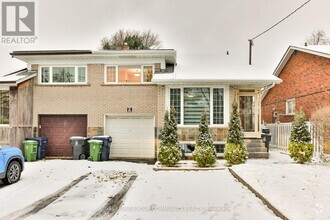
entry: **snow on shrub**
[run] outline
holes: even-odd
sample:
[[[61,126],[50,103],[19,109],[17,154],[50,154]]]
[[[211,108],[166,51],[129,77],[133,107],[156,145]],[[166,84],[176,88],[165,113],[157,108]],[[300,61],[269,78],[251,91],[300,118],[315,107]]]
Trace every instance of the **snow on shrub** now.
[[[245,162],[248,156],[248,153],[243,141],[243,130],[241,126],[241,123],[240,118],[238,114],[238,106],[236,102],[234,101],[232,105],[233,111],[230,118],[229,127],[226,146],[224,150],[224,159],[226,159],[228,164],[240,164]]]
[[[313,146],[311,142],[310,131],[309,133],[308,128],[306,122],[306,117],[303,111],[298,111],[295,115],[293,125],[292,123],[292,128],[288,150],[289,150],[290,156],[292,158],[299,163],[303,163],[308,162],[311,160],[313,153]]]
[[[217,157],[216,149],[215,148],[213,144],[213,141],[210,134],[208,126],[208,122],[206,112],[203,112],[201,116],[199,127],[199,131],[198,140],[197,138],[195,149],[192,154],[193,159],[197,162],[198,166],[203,167],[207,167],[215,165]]]
[[[180,150],[178,139],[177,129],[177,125],[175,117],[175,112],[174,108],[171,108],[170,115],[169,115],[168,111],[166,111],[164,119],[164,125],[161,137],[161,141],[158,155],[158,159],[161,164],[167,166],[172,166],[176,165],[179,160],[181,159],[182,155],[181,151]]]

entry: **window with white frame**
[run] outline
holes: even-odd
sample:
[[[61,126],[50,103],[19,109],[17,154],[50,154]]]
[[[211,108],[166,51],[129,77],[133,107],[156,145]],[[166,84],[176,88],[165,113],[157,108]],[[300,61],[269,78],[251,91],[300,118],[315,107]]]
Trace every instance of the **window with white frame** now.
[[[289,99],[291,100],[287,100],[286,103],[286,114],[291,115],[295,114],[295,99]]]
[[[177,123],[183,125],[198,125],[200,120],[201,112],[205,111],[208,117],[210,124],[219,125],[224,124],[224,88],[216,88],[194,87],[188,88],[170,88],[170,106],[175,108],[176,114]]]
[[[43,84],[83,84],[87,82],[86,75],[86,67],[84,66],[42,66],[40,69],[40,83]]]
[[[9,91],[5,90],[0,90],[0,124],[9,124]]]
[[[105,71],[105,83],[146,83],[151,82],[154,72],[154,66],[150,65],[141,65],[143,66],[137,65],[118,66],[112,65],[107,65]]]

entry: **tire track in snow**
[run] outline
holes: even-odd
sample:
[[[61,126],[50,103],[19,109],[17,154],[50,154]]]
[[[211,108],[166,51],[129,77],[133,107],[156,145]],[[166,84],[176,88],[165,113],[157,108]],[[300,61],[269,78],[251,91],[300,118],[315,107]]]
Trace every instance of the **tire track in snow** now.
[[[119,208],[122,203],[122,200],[125,195],[132,185],[136,179],[137,177],[137,175],[132,175],[128,181],[117,194],[108,201],[103,208],[102,208],[93,215],[89,220],[104,219],[110,219],[115,215]]]
[[[14,212],[4,217],[3,216],[3,220],[8,220],[13,219],[18,220],[23,219],[38,212],[46,207],[52,203],[57,199],[67,192],[73,187],[76,185],[91,174],[92,173],[88,173],[86,174],[81,176],[71,182],[71,183],[52,194],[49,195],[37,201],[23,209]]]

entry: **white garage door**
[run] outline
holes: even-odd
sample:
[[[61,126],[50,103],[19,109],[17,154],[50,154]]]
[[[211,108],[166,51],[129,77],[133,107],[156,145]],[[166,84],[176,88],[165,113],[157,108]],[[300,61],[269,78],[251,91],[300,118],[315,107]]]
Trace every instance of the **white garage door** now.
[[[155,158],[154,141],[154,117],[129,117],[125,116],[121,117],[108,116],[106,117],[105,134],[112,136],[112,143],[110,149],[110,158]]]

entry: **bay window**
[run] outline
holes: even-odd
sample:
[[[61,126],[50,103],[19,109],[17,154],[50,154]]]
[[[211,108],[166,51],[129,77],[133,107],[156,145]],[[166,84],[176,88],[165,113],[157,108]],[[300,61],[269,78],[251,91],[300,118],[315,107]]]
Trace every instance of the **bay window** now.
[[[209,124],[214,125],[220,125],[224,124],[224,89],[222,88],[189,87],[187,88],[170,88],[170,106],[174,108],[176,112],[176,120],[179,125],[198,125],[200,120],[201,114],[204,110],[208,116]]]

